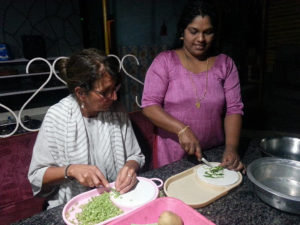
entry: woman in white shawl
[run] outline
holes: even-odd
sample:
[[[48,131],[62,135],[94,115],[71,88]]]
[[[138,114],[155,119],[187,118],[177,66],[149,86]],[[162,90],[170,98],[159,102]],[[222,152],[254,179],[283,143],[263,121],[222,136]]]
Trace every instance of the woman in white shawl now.
[[[115,181],[116,189],[122,193],[127,192],[137,183],[137,170],[143,166],[145,159],[138,144],[126,112],[117,101],[117,93],[119,85],[118,66],[113,58],[106,57],[95,49],[85,49],[75,54],[61,63],[60,73],[66,80],[70,95],[64,98],[58,103],[49,108],[42,123],[34,148],[28,175],[34,194],[48,199],[48,209],[65,203],[78,194],[100,185],[109,187],[109,182]]]

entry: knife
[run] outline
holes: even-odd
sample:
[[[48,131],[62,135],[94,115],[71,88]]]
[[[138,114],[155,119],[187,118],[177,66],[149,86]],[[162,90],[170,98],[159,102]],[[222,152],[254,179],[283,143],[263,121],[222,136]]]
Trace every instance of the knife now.
[[[203,161],[207,166],[211,167],[214,167],[212,164],[203,157],[201,159],[202,163]]]
[[[196,165],[199,165],[197,164],[201,163],[201,161],[204,163],[208,166],[210,167],[214,167],[214,165],[207,160],[206,159],[204,153],[201,154],[205,157],[200,158],[202,159],[200,160],[202,161],[196,160],[198,159],[194,156],[196,155],[187,155],[187,160],[192,163]]]

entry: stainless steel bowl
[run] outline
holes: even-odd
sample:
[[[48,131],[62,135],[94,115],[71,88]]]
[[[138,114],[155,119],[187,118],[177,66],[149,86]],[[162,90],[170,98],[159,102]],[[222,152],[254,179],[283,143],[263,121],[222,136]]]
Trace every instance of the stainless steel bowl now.
[[[260,145],[262,152],[266,154],[268,156],[274,156],[276,157],[290,159],[300,161],[300,140],[299,138],[291,137],[282,137],[278,138],[265,138],[261,140]]]
[[[258,196],[262,200],[268,204],[278,209],[291,213],[300,214],[300,162],[298,161],[273,157],[264,157],[253,161],[247,168],[247,175],[254,187],[254,191]]]

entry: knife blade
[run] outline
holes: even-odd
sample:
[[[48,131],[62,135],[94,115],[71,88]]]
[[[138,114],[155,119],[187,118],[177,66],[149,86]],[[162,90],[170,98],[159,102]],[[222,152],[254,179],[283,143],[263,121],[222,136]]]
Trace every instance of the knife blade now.
[[[207,166],[211,167],[214,167],[212,164],[203,157],[201,159],[202,163],[203,161]]]

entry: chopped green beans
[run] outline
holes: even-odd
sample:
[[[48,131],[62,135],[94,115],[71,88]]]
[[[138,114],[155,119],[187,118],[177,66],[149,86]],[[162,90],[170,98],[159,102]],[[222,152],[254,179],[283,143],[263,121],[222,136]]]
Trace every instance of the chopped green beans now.
[[[123,213],[123,211],[117,207],[111,202],[109,193],[105,192],[104,192],[100,195],[92,198],[92,200],[88,202],[88,203],[81,206],[82,210],[82,212],[76,214],[76,217],[79,225],[93,225],[104,221],[108,219],[119,215]]]
[[[213,167],[208,167],[208,169],[209,170],[205,171],[204,175],[205,177],[214,178],[223,178],[224,176],[224,168],[220,166],[217,166]]]
[[[110,188],[110,190],[113,194],[114,196],[112,197],[117,198],[121,195],[120,192],[119,192],[115,189],[114,188]]]

